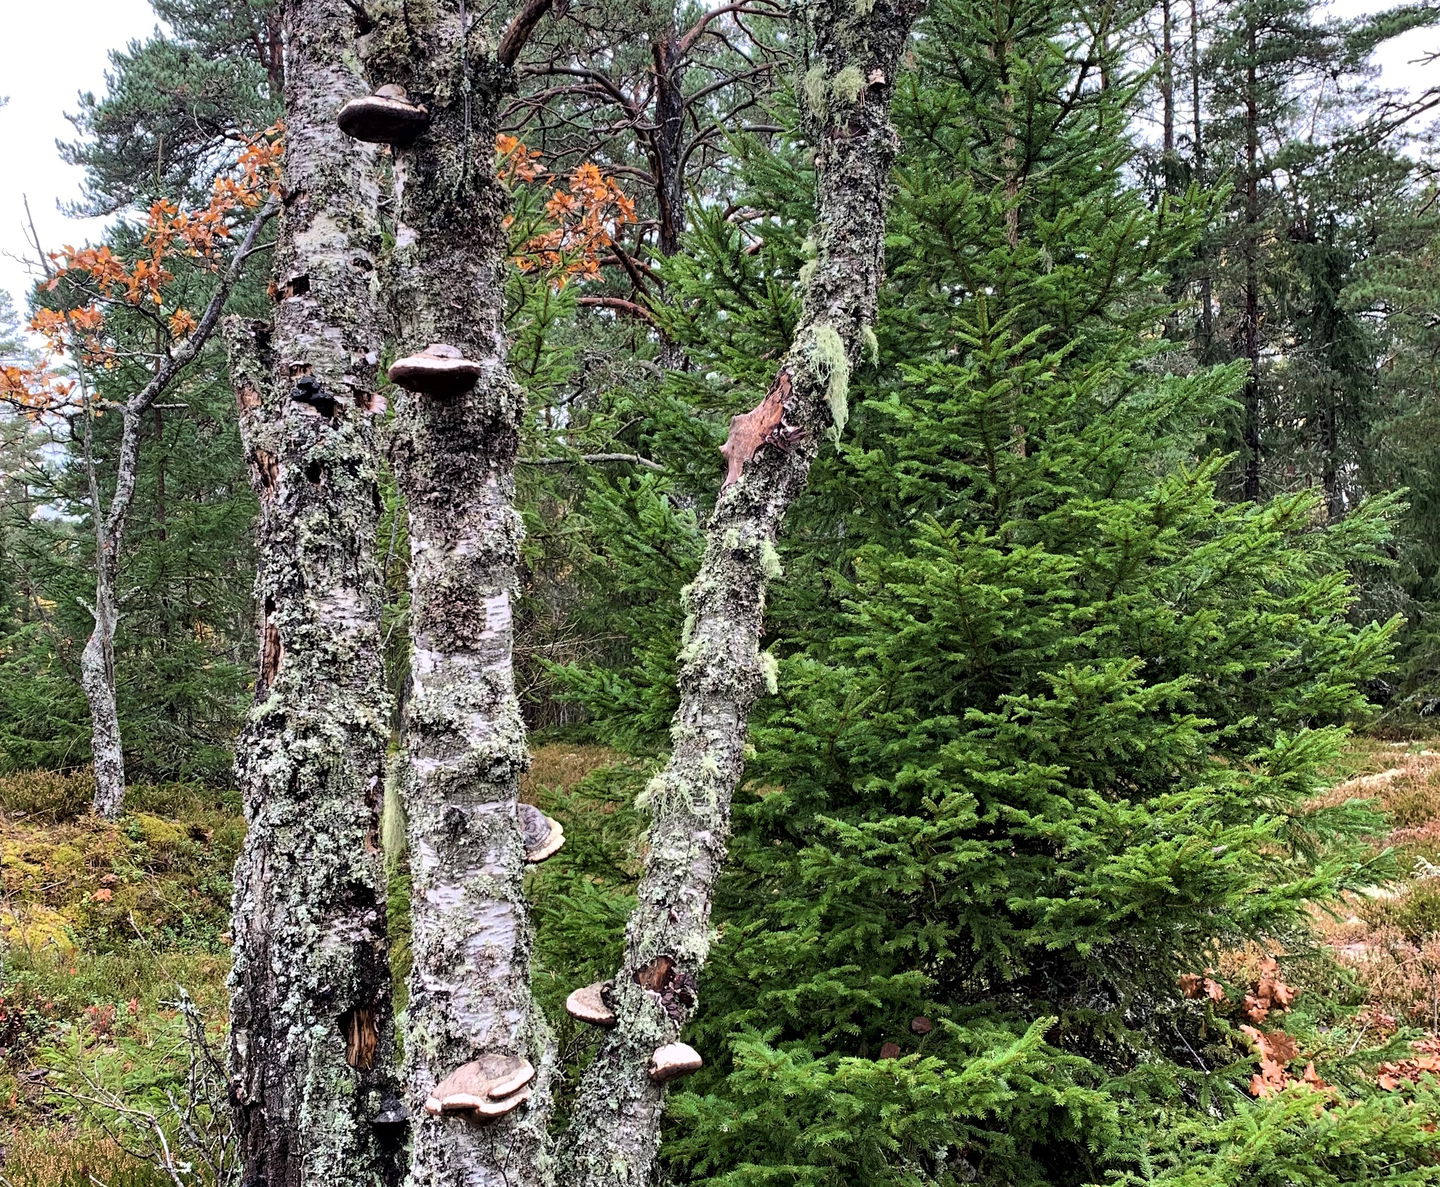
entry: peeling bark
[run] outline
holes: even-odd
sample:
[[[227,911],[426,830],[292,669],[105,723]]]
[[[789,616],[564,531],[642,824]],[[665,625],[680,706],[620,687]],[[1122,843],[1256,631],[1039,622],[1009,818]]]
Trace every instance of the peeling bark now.
[[[699,574],[683,595],[688,616],[680,659],[680,703],[672,728],[673,756],[649,789],[653,815],[650,850],[614,991],[617,1024],[582,1081],[564,1151],[563,1182],[581,1187],[637,1187],[648,1182],[658,1146],[663,1090],[647,1073],[656,1048],[674,1041],[696,1008],[696,982],[709,947],[712,894],[725,856],[731,800],[742,774],[748,712],[764,684],[765,667],[758,649],[766,584],[779,571],[774,547],[786,510],[803,489],[823,431],[843,427],[847,379],[874,315],[881,272],[888,174],[898,144],[887,115],[900,56],[917,11],[907,0],[879,0],[871,7],[848,0],[817,0],[808,9],[815,67],[805,82],[817,155],[817,265],[806,287],[802,317],[766,401],[732,427],[727,480],[706,530],[706,547]]]
[[[288,0],[285,5],[287,142],[284,213],[276,255],[278,305],[272,323],[231,321],[226,328],[250,480],[259,498],[257,600],[263,609],[260,674],[253,709],[237,746],[236,773],[244,793],[248,835],[235,874],[231,1058],[245,1181],[272,1187],[366,1187],[395,1182],[403,1125],[395,1124],[387,1068],[393,1041],[379,816],[388,729],[379,629],[382,584],[372,551],[378,519],[377,455],[369,420],[379,343],[373,285],[378,240],[376,152],[339,135],[333,120],[340,103],[363,90],[353,52],[354,12],[344,0]]]
[[[444,343],[478,366],[479,377],[467,390],[448,394],[401,393],[397,398],[393,459],[409,515],[412,662],[405,726],[406,768],[403,790],[412,877],[412,970],[405,1040],[408,1102],[414,1121],[409,1183],[414,1187],[516,1187],[541,1181],[553,1051],[529,988],[531,930],[522,890],[524,853],[517,811],[519,775],[529,762],[512,672],[512,606],[522,528],[512,500],[524,396],[509,374],[502,320],[506,197],[493,167],[499,103],[514,81],[510,66],[525,29],[526,13],[498,40],[457,0],[430,0],[381,25],[365,50],[374,84],[400,84],[432,114],[430,128],[395,153],[397,228],[385,285],[404,354]],[[537,1066],[528,1101],[502,1117],[424,1116],[420,1105],[452,1072],[484,1055],[524,1057]]]

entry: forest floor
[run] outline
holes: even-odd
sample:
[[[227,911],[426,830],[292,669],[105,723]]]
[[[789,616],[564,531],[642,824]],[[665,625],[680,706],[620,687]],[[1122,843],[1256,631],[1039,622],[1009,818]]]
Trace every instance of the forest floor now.
[[[63,1088],[85,1095],[119,1093],[129,1100],[155,1104],[187,1064],[181,989],[192,999],[215,1047],[222,1049],[231,868],[244,830],[235,796],[192,785],[132,787],[126,817],[113,825],[86,816],[90,788],[85,777],[33,773],[0,777],[0,1187],[156,1187],[170,1181],[125,1152]],[[1404,742],[1357,738],[1348,745],[1339,782],[1326,799],[1375,798],[1388,814],[1390,832],[1378,843],[1397,852],[1402,878],[1353,896],[1334,915],[1316,912],[1315,931],[1326,967],[1362,992],[1378,1028],[1411,1025],[1440,1036],[1440,737]],[[551,809],[587,775],[621,758],[603,747],[556,743],[538,746],[524,796]],[[1237,953],[1217,975],[1263,965],[1269,953]],[[1286,963],[1284,988],[1305,992],[1305,972]]]

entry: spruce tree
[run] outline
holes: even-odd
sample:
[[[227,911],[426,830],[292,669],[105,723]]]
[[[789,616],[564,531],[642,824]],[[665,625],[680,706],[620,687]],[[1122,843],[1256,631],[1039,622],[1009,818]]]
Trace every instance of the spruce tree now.
[[[754,732],[755,756],[694,1041],[701,1050],[730,1052],[675,1104],[681,1131],[666,1149],[677,1183],[1086,1185],[1133,1174],[1135,1182],[1233,1183],[1239,1135],[1256,1129],[1296,1182],[1413,1182],[1432,1145],[1415,1110],[1374,1100],[1353,1076],[1344,1090],[1365,1103],[1317,1119],[1312,1105],[1251,1100],[1245,1044],[1176,987],[1228,945],[1302,936],[1307,903],[1378,877],[1352,845],[1367,820],[1356,807],[1310,808],[1364,681],[1383,667],[1395,623],[1353,626],[1348,568],[1383,547],[1386,507],[1364,503],[1328,530],[1319,496],[1302,492],[1243,507],[1224,502],[1225,458],[1206,451],[1205,430],[1244,386],[1246,365],[1196,370],[1166,348],[1167,277],[1193,250],[1212,204],[1194,191],[1149,206],[1125,174],[1139,83],[1126,79],[1102,13],[1019,0],[997,5],[948,0],[929,22],[895,117],[906,148],[888,242],[892,277],[877,325],[879,369],[856,375],[849,428],[801,509],[768,645],[778,661],[777,693]],[[786,231],[793,158],[760,160],[748,171],[756,207],[777,213],[763,252],[745,254],[735,236],[698,220],[687,279],[671,281],[695,331],[693,388],[707,384],[707,351],[760,359],[782,339],[794,305],[762,298],[805,267],[806,246]],[[633,667],[605,681],[595,671],[574,678],[606,729],[652,737],[658,699],[643,690],[676,634],[632,639]],[[622,538],[609,557],[617,586],[660,588],[673,568]],[[654,492],[612,487],[608,506],[658,509]],[[1095,40],[1077,47],[1066,33],[1086,15]],[[1330,1146],[1323,1166],[1302,1153],[1322,1132]],[[654,448],[687,457],[678,431]]]

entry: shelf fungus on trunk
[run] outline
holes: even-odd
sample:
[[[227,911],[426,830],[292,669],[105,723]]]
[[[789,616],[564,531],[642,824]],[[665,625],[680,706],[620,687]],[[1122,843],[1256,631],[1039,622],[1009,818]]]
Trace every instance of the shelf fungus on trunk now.
[[[562,848],[565,840],[563,826],[533,805],[521,803],[517,807],[526,851],[525,858],[527,862],[538,863],[544,861]]]
[[[399,359],[389,368],[388,377],[395,384],[410,391],[432,396],[457,396],[470,389],[483,373],[482,364],[463,358],[460,351],[450,345],[432,344],[419,353]]]
[[[656,1050],[651,1058],[648,1069],[648,1074],[651,1081],[657,1084],[662,1084],[682,1077],[700,1069],[703,1065],[703,1061],[698,1052],[687,1044],[678,1042],[665,1045]]]
[[[403,87],[385,84],[373,94],[349,100],[339,110],[336,120],[341,131],[354,139],[372,143],[399,145],[409,144],[430,125],[430,114],[426,107],[411,101]]]
[[[568,997],[565,1004],[566,1011],[577,1020],[603,1028],[610,1028],[616,1025],[617,1019],[608,1001],[612,982],[605,981],[575,989]]]
[[[530,1083],[536,1073],[534,1067],[522,1057],[486,1054],[459,1067],[434,1088],[424,1105],[425,1112],[433,1116],[463,1114],[486,1118],[502,1116],[531,1098]]]

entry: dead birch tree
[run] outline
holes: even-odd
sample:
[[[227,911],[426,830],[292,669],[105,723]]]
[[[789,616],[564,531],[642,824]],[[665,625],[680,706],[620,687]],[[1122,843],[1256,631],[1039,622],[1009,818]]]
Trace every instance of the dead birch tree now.
[[[538,1184],[544,1172],[549,1043],[529,985],[530,926],[521,886],[527,850],[518,803],[518,780],[529,759],[512,675],[512,606],[522,528],[512,500],[524,395],[508,372],[503,312],[507,198],[495,172],[499,103],[513,87],[515,57],[549,0],[532,0],[502,32],[460,0],[412,1],[383,11],[363,50],[379,93],[347,105],[340,122],[353,136],[392,145],[396,190],[394,246],[383,277],[402,357],[389,371],[398,388],[392,456],[409,515],[411,684],[406,713],[403,791],[412,878],[412,954],[405,1047],[412,1124],[409,1184]],[[549,821],[531,819],[531,857],[549,844]]]
[[[334,123],[336,110],[362,87],[355,54],[356,10],[344,0],[289,0],[284,4],[286,132],[283,210],[276,253],[273,320],[226,325],[248,471],[259,501],[257,598],[262,618],[256,697],[236,752],[248,830],[236,871],[230,1062],[246,1182],[273,1187],[368,1187],[394,1182],[405,1126],[389,1077],[393,1046],[383,867],[378,832],[388,721],[380,642],[381,582],[373,549],[380,506],[373,429],[379,324],[373,291],[379,237],[377,156],[374,148],[341,135]]]
[[[222,179],[206,209],[188,213],[162,201],[150,209],[136,260],[123,260],[107,247],[66,248],[48,255],[33,243],[46,273],[41,292],[57,292],[63,308],[41,307],[32,322],[53,357],[68,359],[70,377],[61,379],[48,364],[33,368],[8,368],[0,381],[0,400],[20,406],[28,415],[66,421],[85,476],[95,555],[93,600],[87,607],[94,622],[80,657],[80,677],[91,719],[91,747],[95,789],[91,810],[107,819],[120,816],[126,783],[115,658],[115,637],[122,612],[121,565],[139,471],[145,417],[174,386],[211,341],[225,307],[275,207],[267,197],[269,147],[258,142],[242,155],[243,177]],[[215,286],[199,318],[174,305],[166,286],[177,258],[196,258],[218,270]],[[122,399],[105,399],[94,377],[119,362],[138,362],[149,372],[144,382]],[[110,321],[126,312],[143,319],[155,347],[142,353],[125,350],[110,331]],[[120,429],[111,483],[101,474],[96,419],[108,411],[119,415]],[[233,243],[227,218],[244,230],[225,258],[224,247]]]
[[[889,171],[899,144],[888,115],[896,74],[919,5],[911,0],[809,0],[805,8],[811,64],[803,84],[807,124],[816,155],[816,258],[807,271],[801,320],[769,390],[754,410],[733,418],[724,452],[729,468],[707,531],[700,571],[684,593],[686,617],[678,677],[680,701],[672,727],[673,754],[650,786],[650,850],[612,992],[615,1027],[582,1080],[566,1145],[566,1183],[582,1187],[637,1187],[648,1182],[658,1145],[665,1070],[652,1061],[657,1050],[675,1043],[696,1008],[699,975],[709,949],[712,896],[726,853],[732,796],[741,778],[749,710],[773,674],[759,650],[766,586],[780,574],[775,545],[787,510],[802,491],[824,434],[844,431],[848,377],[871,335],[882,272]]]
[[[316,656],[293,658],[287,624],[280,607],[318,579],[334,593],[334,555],[313,554],[314,533],[273,522],[283,506],[296,524],[327,490],[331,549],[364,573],[351,531],[369,520],[336,490],[332,433],[358,443],[365,396],[352,371],[367,339],[358,289],[338,304],[316,305],[360,243],[366,152],[342,153],[311,124],[327,103],[354,144],[390,144],[397,190],[393,252],[382,273],[403,356],[389,371],[399,388],[393,454],[410,522],[412,684],[406,720],[404,798],[413,877],[413,966],[405,1040],[413,1187],[647,1184],[658,1145],[663,1082],[696,1062],[675,1040],[693,1011],[750,706],[766,678],[757,646],[766,580],[776,575],[774,540],[828,428],[843,429],[847,376],[867,336],[880,276],[887,173],[896,148],[887,113],[901,51],[915,13],[900,0],[819,0],[808,13],[815,65],[806,81],[819,175],[818,251],[796,340],[761,405],[732,422],[725,486],[709,527],[705,562],[686,599],[690,611],[674,757],[653,788],[652,851],[614,995],[594,995],[592,1018],[616,1027],[582,1085],[569,1138],[558,1150],[546,1138],[554,1053],[529,987],[530,924],[522,892],[524,863],[554,851],[559,827],[518,806],[518,778],[528,759],[513,684],[511,602],[520,535],[512,488],[524,398],[507,371],[501,300],[505,202],[493,162],[498,113],[519,50],[549,4],[530,0],[502,31],[467,10],[465,0],[414,0],[360,13],[374,95],[339,91],[357,80],[339,68],[340,0],[291,0],[291,130],[317,157],[292,162],[280,273],[284,297],[272,342],[252,326],[236,351],[241,391],[291,434],[268,446],[259,421],[246,434],[257,485],[273,507],[268,551],[298,561],[289,585],[261,574],[267,609],[266,687],[292,669],[323,680]],[[250,1059],[255,1073],[276,1067],[277,1105],[256,1112],[281,1147],[267,1184],[292,1184],[297,1150],[307,1151],[304,1182],[347,1183],[382,1173],[362,1134],[364,1077],[345,1076],[327,1022],[354,1045],[354,964],[281,987],[249,973],[269,942],[256,924],[237,976],[237,1064],[258,1038],[290,1064]],[[300,909],[335,889],[323,879],[364,850],[336,813],[359,811],[358,769],[314,785],[322,812],[308,822],[327,850],[319,885],[288,863],[284,887],[262,857],[295,858],[273,839],[248,845],[239,904],[247,892],[305,923],[278,936],[301,951],[321,951],[337,914]],[[310,772],[292,752],[299,741],[333,759],[327,745],[286,723],[299,689],[262,701],[247,751],[255,821],[273,835],[272,803],[290,813]],[[370,641],[369,587],[348,587],[342,611],[353,666]],[[328,707],[340,722],[354,723],[366,682],[351,679]],[[266,1033],[244,990],[253,985],[263,1003],[283,1001],[283,1034]],[[311,427],[298,418],[296,389],[309,378],[308,393],[331,402]],[[298,1086],[319,1086],[333,1123],[326,1126]],[[330,64],[321,87],[300,64],[306,51]],[[364,487],[364,458],[345,454],[354,464],[343,494]],[[309,221],[321,196],[333,204],[323,228]],[[318,180],[328,153],[332,182],[345,169],[346,191]],[[366,936],[363,919],[350,916],[350,948]],[[241,1092],[268,1090],[264,1075],[251,1074]],[[299,1025],[309,1024],[309,1046],[293,1039]],[[265,787],[267,763],[285,778]]]

